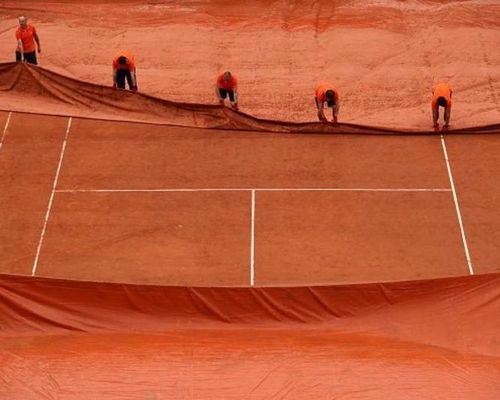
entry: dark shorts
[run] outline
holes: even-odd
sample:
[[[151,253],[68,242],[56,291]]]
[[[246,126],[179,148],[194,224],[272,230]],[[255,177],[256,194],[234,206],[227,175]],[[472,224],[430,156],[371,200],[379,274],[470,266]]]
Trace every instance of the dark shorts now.
[[[219,93],[222,99],[225,99],[228,95],[230,101],[233,102],[235,101],[234,91],[232,90],[228,90],[220,88],[218,88]]]
[[[127,81],[129,88],[132,89],[133,87],[131,71],[127,69],[117,69],[116,74],[116,79],[117,87],[121,89],[125,89],[125,81]]]
[[[25,61],[32,64],[37,65],[37,60],[36,51],[35,51],[28,53],[24,53],[24,57]],[[21,62],[21,53],[18,51],[16,51],[16,62]]]

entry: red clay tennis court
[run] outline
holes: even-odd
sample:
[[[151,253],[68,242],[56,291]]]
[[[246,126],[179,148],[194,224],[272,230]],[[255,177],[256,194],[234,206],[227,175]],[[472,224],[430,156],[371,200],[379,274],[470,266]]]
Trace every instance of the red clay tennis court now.
[[[112,21],[129,12],[121,36],[144,37],[146,16],[159,31],[177,38],[176,46],[183,50],[177,64],[170,66],[166,48],[159,47],[160,72],[144,61],[143,93],[120,92],[106,86],[97,57],[100,36],[114,44],[116,29],[104,30],[98,17],[113,9],[113,5],[94,1],[93,6],[53,2],[42,11],[35,1],[20,4],[3,3],[0,27],[7,29],[9,16],[28,12],[38,18],[49,40],[44,68],[11,63],[0,63],[0,398],[25,399],[497,399],[500,393],[499,303],[500,299],[500,137],[495,40],[497,6],[473,2],[411,2],[405,5],[347,2],[301,2],[226,6],[222,1],[181,5],[170,2],[129,2],[110,17]],[[393,90],[388,74],[415,92],[413,84],[439,69],[459,80],[452,66],[435,59],[426,38],[418,39],[396,20],[411,21],[415,30],[429,18],[435,25],[426,34],[474,34],[479,45],[449,46],[449,54],[480,51],[481,72],[462,80],[451,130],[444,134],[431,132],[418,105],[398,93],[394,99],[384,93]],[[345,118],[335,127],[309,121],[304,76],[314,63],[304,55],[329,57],[322,44],[336,31],[346,62],[335,73],[346,77],[360,67],[371,71],[356,84],[374,93],[375,104],[347,92]],[[248,85],[242,89],[242,113],[213,105],[201,85],[224,54],[239,66]],[[88,49],[81,64],[67,65],[56,39],[66,23],[70,42],[77,27]],[[367,48],[364,58],[348,51],[350,40],[360,49],[367,29],[377,38],[382,58]],[[259,50],[261,65],[224,49],[232,44]],[[210,69],[189,50],[202,35],[216,56],[201,52]],[[386,55],[383,43],[398,43],[395,37],[409,39],[401,54]],[[178,88],[184,75],[200,93],[199,103]],[[288,93],[290,118],[284,118],[273,92]],[[266,68],[284,81],[259,75]],[[274,51],[278,66],[262,55]],[[411,62],[424,65],[426,70],[412,69]],[[397,123],[408,114],[407,128]],[[443,18],[434,22],[428,10]],[[474,105],[463,94],[478,98]],[[375,18],[367,21],[363,9]],[[298,92],[288,92],[294,82]]]
[[[1,114],[4,130],[2,145],[2,273],[109,282],[201,286],[290,286],[409,280],[498,272],[499,250],[491,236],[500,226],[491,215],[496,197],[497,136],[480,134],[442,137],[438,135],[389,136],[280,134],[208,130],[6,112]],[[476,169],[488,170],[486,178],[470,172]]]

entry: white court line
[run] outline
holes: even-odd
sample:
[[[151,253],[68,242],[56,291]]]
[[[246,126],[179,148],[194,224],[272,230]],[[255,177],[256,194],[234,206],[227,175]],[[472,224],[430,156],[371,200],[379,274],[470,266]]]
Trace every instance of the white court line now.
[[[441,134],[441,142],[444,156],[446,164],[451,187],[458,221],[461,233],[462,240],[469,271],[471,275],[474,275],[474,272],[469,251],[464,227],[455,186],[446,146],[443,134]]]
[[[449,188],[183,188],[171,189],[167,188],[163,189],[156,188],[158,189],[61,189],[54,191],[57,193],[114,193],[169,192],[253,192],[294,192],[313,191],[336,192],[450,192],[453,190]]]
[[[35,259],[33,265],[32,272],[32,276],[34,276],[37,268],[41,250],[45,234],[47,227],[50,214],[54,198],[63,160],[68,137],[71,126],[72,121],[72,117],[69,117],[65,136],[61,150],[58,164],[55,177],[52,188],[51,196],[50,196],[48,205],[42,230],[37,248]]]
[[[0,139],[0,149],[1,149],[3,144],[6,133],[9,125],[12,113],[13,112],[9,112],[8,115],[3,131],[2,136]]]
[[[252,189],[251,194],[251,229],[250,252],[250,286],[254,286],[255,274],[255,213],[256,195],[256,191]]]

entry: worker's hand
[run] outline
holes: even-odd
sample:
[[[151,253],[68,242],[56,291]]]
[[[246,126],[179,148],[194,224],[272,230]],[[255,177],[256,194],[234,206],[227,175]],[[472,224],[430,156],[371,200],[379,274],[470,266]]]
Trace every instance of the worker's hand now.
[[[439,132],[439,125],[440,124],[436,123],[433,125],[434,129],[435,132]]]
[[[443,124],[442,131],[448,131],[449,127],[448,123],[447,125],[446,123],[444,126]]]
[[[323,122],[328,122],[326,118],[322,112],[318,111],[318,114],[317,114],[320,121]]]
[[[239,109],[238,104],[232,104],[231,106],[233,110],[238,111]]]
[[[115,83],[113,83],[113,89],[117,89],[117,84]]]
[[[41,53],[42,49],[41,51],[41,47],[38,47],[38,53]]]
[[[334,116],[331,122],[334,124],[337,124],[338,120],[337,116]]]
[[[138,90],[138,88],[136,84],[135,86],[133,86],[131,90],[134,92],[137,92]]]

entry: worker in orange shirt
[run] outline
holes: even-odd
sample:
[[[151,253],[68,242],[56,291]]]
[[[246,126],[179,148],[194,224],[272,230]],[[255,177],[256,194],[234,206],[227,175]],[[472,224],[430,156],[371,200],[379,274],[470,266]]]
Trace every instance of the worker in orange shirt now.
[[[218,100],[219,98],[220,105],[224,105],[224,101],[228,96],[232,108],[238,111],[237,86],[238,84],[237,77],[229,71],[225,71],[225,72],[217,77],[216,84],[216,93]]]
[[[133,55],[130,51],[119,51],[113,60],[112,66],[113,66],[113,88],[125,89],[125,79],[129,86],[130,90],[134,91],[138,91],[136,72],[136,68],[135,59]]]
[[[334,88],[332,84],[328,83],[323,83],[316,87],[315,92],[315,101],[318,113],[319,120],[323,122],[327,122],[327,119],[325,115],[324,110],[325,106],[332,109],[332,122],[337,124],[338,120],[338,114],[340,106],[339,98],[339,94]]]
[[[18,18],[19,24],[15,34],[17,42],[16,57],[16,62],[27,62],[36,65],[37,63],[37,57],[36,52],[41,53],[41,49],[40,40],[34,26],[28,23],[28,17],[22,16]]]
[[[437,132],[439,129],[439,108],[440,106],[444,108],[444,122],[443,129],[447,130],[449,126],[450,120],[452,101],[452,90],[450,85],[446,83],[440,83],[433,87],[432,94],[432,100],[431,102],[434,128]]]

